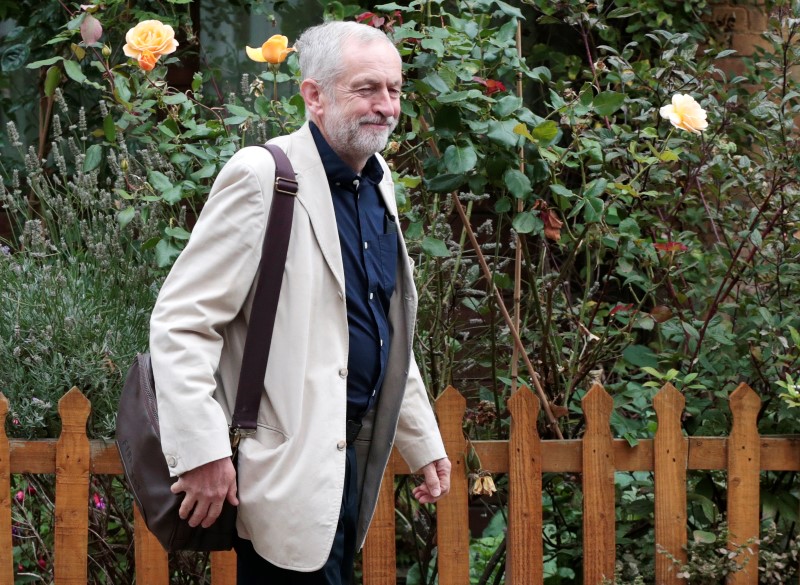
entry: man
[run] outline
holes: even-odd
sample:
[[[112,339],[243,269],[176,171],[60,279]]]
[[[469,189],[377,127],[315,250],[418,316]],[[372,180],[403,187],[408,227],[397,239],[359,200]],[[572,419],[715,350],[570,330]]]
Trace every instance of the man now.
[[[433,503],[449,491],[450,465],[411,349],[417,299],[406,249],[399,231],[391,173],[380,155],[400,114],[401,62],[398,52],[382,32],[362,24],[335,22],[308,29],[297,42],[308,121],[298,132],[272,141],[286,152],[297,174],[298,192],[256,435],[241,442],[237,470],[231,465],[227,426],[233,407],[257,268],[272,194],[274,162],[261,147],[242,148],[222,169],[187,246],[164,284],[152,316],[150,345],[159,403],[163,450],[173,475],[180,476],[172,491],[185,494],[180,514],[192,525],[209,526],[218,515],[225,499],[239,506],[237,543],[239,584],[259,583],[344,585],[351,582],[353,555],[362,544],[374,510],[380,482],[393,442],[411,467],[425,476],[413,494],[422,503]],[[357,440],[346,434],[362,424]]]

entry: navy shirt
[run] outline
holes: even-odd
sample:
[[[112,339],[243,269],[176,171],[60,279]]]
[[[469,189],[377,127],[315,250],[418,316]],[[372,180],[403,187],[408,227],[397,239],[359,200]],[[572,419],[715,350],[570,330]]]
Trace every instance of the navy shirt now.
[[[383,380],[389,352],[391,333],[388,317],[390,299],[395,287],[398,247],[398,235],[396,218],[389,214],[377,187],[383,177],[383,170],[375,156],[370,157],[360,175],[343,162],[329,145],[315,124],[309,124],[328,179],[335,213],[344,269],[349,340],[347,391],[347,419],[360,419],[374,404]]]

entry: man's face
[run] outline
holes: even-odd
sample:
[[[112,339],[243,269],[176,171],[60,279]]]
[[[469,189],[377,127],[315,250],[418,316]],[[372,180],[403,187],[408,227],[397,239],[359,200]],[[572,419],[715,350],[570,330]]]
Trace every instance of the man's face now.
[[[400,97],[402,81],[402,67],[400,58],[388,42],[376,41],[371,43],[351,42],[345,44],[342,56],[345,67],[331,88],[321,94],[323,107],[318,117],[319,126],[329,144],[345,162],[359,172],[370,156],[384,148],[391,133],[397,124],[400,111]]]

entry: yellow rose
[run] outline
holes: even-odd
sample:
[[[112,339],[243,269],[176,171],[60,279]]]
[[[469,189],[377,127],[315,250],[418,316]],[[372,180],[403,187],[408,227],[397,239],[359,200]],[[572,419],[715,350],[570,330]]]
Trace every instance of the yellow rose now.
[[[259,49],[246,46],[246,52],[249,58],[258,62],[264,62],[276,65],[282,63],[291,52],[296,50],[293,48],[288,48],[288,37],[281,35],[273,35]]]
[[[139,66],[144,70],[151,71],[160,57],[175,51],[179,43],[174,39],[174,31],[172,27],[157,20],[147,20],[141,22],[127,32],[126,37],[126,43],[123,47],[123,51],[126,56],[137,59]]]
[[[669,119],[673,126],[697,134],[706,129],[708,125],[706,118],[707,114],[691,95],[675,94],[672,98],[672,103],[661,108],[660,115],[664,118]]]

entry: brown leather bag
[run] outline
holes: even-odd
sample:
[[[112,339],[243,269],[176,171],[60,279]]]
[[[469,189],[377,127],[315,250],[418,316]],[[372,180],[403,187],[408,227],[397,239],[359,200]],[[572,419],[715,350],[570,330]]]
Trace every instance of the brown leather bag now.
[[[177,514],[184,495],[171,493],[170,488],[177,478],[170,477],[169,468],[162,452],[155,386],[149,354],[138,354],[128,372],[119,402],[116,427],[116,440],[128,484],[147,527],[167,551],[185,550],[208,551],[232,549],[236,520],[236,508],[226,501],[219,517],[210,528],[192,527]],[[262,392],[290,233],[297,185],[291,164],[283,151],[273,145],[261,145],[271,153],[276,163],[274,193],[263,246],[257,286],[244,351],[235,407],[230,429],[235,466],[236,449],[240,439],[255,434],[257,414]]]

